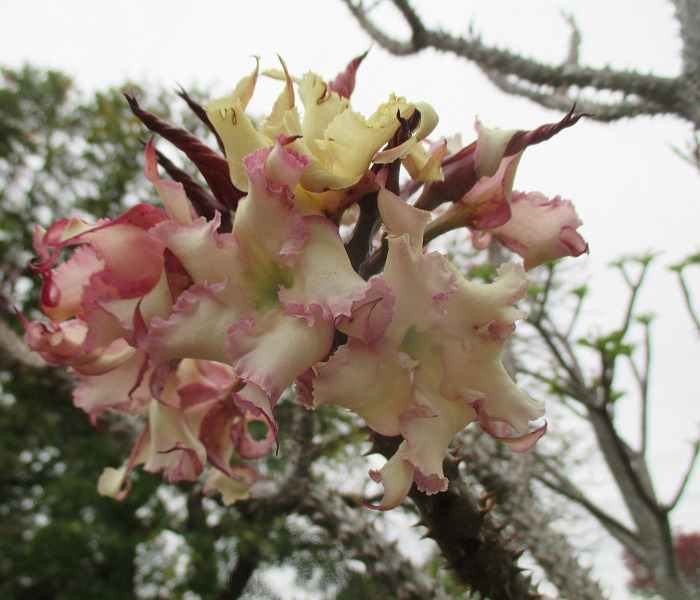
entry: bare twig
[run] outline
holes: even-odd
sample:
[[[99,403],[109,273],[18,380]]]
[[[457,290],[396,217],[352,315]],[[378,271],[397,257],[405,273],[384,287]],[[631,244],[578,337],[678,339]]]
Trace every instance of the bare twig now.
[[[478,35],[456,36],[441,30],[427,28],[418,14],[407,0],[390,0],[403,16],[411,30],[411,38],[406,41],[393,38],[371,19],[362,0],[343,0],[360,25],[370,37],[391,53],[406,56],[428,47],[445,52],[449,52],[474,63],[501,89],[509,93],[522,96],[546,107],[561,110],[576,102],[579,107],[600,121],[609,121],[646,114],[674,114],[692,123],[696,128],[700,128],[700,37],[696,31],[700,20],[697,0],[677,1],[677,16],[681,24],[681,37],[684,43],[683,54],[683,72],[678,77],[663,77],[607,68],[594,68],[581,65],[578,59],[581,36],[572,18],[568,18],[572,31],[568,55],[559,65],[552,65],[518,55],[508,50],[485,44]],[[602,92],[618,92],[623,99],[607,102],[592,101],[582,97],[579,91],[586,88]]]
[[[692,475],[700,449],[700,438],[693,443],[693,448],[692,455],[685,473],[681,481],[678,489],[670,501],[662,507],[666,512],[670,512],[676,507],[682,496]]]

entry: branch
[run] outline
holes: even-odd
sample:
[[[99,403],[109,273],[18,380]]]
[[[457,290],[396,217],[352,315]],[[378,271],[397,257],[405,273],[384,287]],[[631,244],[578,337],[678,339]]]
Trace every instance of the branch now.
[[[422,524],[428,529],[427,536],[435,540],[457,579],[471,589],[492,600],[529,600],[538,597],[536,590],[517,564],[521,552],[515,550],[490,511],[492,504],[481,505],[483,499],[467,486],[459,475],[458,461],[447,457],[442,465],[449,482],[449,490],[433,495],[426,495],[413,486],[409,495],[419,510]],[[374,434],[372,451],[389,458],[396,451],[399,441],[397,437],[391,438]]]
[[[508,525],[507,529],[512,531],[517,541],[525,546],[538,563],[546,572],[548,580],[556,586],[561,598],[575,598],[579,600],[602,600],[604,596],[598,584],[592,579],[590,570],[582,567],[576,558],[577,552],[568,541],[567,536],[559,532],[553,525],[552,511],[545,508],[532,487],[535,469],[535,458],[533,454],[517,455],[510,453],[499,453],[497,442],[473,429],[464,431],[459,440],[461,446],[455,450],[469,477],[476,479],[486,491],[495,494],[497,512]]]
[[[688,466],[677,491],[669,503],[663,506],[664,511],[668,513],[676,507],[682,496],[692,475],[698,455],[700,452],[700,438],[693,443],[693,452]]]
[[[679,77],[662,77],[606,68],[599,69],[580,65],[577,61],[580,35],[572,19],[568,19],[573,29],[568,58],[558,65],[549,65],[482,42],[479,36],[455,36],[442,30],[428,29],[407,0],[391,0],[411,29],[411,39],[407,41],[398,40],[390,36],[371,19],[361,0],[343,0],[360,25],[370,37],[392,54],[406,56],[427,48],[449,52],[474,63],[503,91],[525,97],[546,107],[561,110],[570,107],[573,102],[598,120],[609,121],[646,114],[674,114],[693,123],[696,128],[700,128],[700,82],[698,78],[700,59],[694,25],[698,22],[697,0],[676,1],[684,7],[677,12],[682,20],[681,35],[684,42],[684,71]],[[624,99],[615,102],[605,103],[586,100],[578,91],[586,88],[621,93]],[[688,51],[689,43],[695,45]]]
[[[676,272],[678,276],[685,304],[688,312],[695,326],[698,333],[700,333],[700,319],[693,306],[693,302],[689,287],[683,275],[683,271],[685,267],[691,264],[696,264],[700,263],[700,253],[696,253],[695,255],[689,257],[680,264],[672,266],[671,270]]]
[[[542,474],[535,475],[538,480],[548,487],[584,508],[588,512],[622,545],[636,555],[643,552],[643,548],[636,533],[632,531],[587,498],[583,492],[558,468],[552,465],[550,460],[535,451],[534,455],[539,463],[555,480],[550,479]]]

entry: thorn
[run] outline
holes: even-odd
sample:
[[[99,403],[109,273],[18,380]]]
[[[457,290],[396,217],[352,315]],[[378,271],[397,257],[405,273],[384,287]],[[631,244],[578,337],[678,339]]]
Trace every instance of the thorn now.
[[[478,513],[483,516],[492,510],[495,504],[496,500],[496,494],[493,492],[489,492],[483,496],[482,496],[481,500],[485,502],[485,505],[481,508],[478,509]]]

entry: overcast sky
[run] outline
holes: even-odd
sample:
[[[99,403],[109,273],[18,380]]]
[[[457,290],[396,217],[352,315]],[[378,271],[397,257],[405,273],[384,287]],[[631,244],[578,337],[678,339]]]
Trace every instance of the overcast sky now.
[[[197,3],[180,0],[122,0],[115,2],[88,0],[36,0],[25,2],[4,1],[0,21],[0,65],[18,67],[26,60],[38,66],[57,68],[73,76],[84,90],[122,84],[125,80],[156,81],[165,86],[205,87],[224,95],[255,65],[251,55],[260,55],[263,69],[278,67],[277,54],[281,55],[294,75],[312,70],[330,79],[372,44],[339,0],[258,0],[254,2],[203,0]],[[670,117],[654,117],[607,125],[583,122],[525,153],[516,178],[516,189],[535,190],[573,200],[584,223],[582,231],[592,251],[580,273],[592,282],[595,294],[586,320],[592,327],[618,324],[624,301],[624,289],[603,267],[623,253],[664,250],[659,265],[670,264],[699,247],[700,204],[698,172],[678,158],[671,147],[684,147],[690,137],[690,126]],[[471,22],[483,39],[550,62],[558,62],[566,55],[569,31],[560,11],[573,12],[583,35],[581,61],[592,66],[610,66],[674,76],[680,69],[677,29],[670,2],[655,0],[530,0],[424,1],[426,20],[463,33]],[[451,56],[427,51],[417,57],[394,59],[375,44],[359,71],[353,105],[367,115],[393,91],[410,99],[430,102],[442,118],[435,136],[461,134],[466,143],[472,139],[475,115],[489,126],[529,129],[562,116],[498,92],[473,66]],[[698,434],[698,383],[690,375],[700,362],[700,350],[673,278],[657,267],[639,307],[660,314],[653,333],[657,341],[652,386],[651,422],[653,469],[661,496],[670,497],[686,464],[690,441]],[[675,521],[687,530],[700,530],[700,484],[696,476]],[[265,113],[280,84],[263,82],[251,105],[252,112]],[[634,404],[621,402],[621,418],[635,431]],[[608,584],[621,582],[604,564],[598,566]],[[401,32],[404,28],[386,12],[390,30]],[[700,297],[700,277],[694,277],[695,293]],[[600,488],[600,500],[610,492]],[[618,587],[614,598],[625,597]]]

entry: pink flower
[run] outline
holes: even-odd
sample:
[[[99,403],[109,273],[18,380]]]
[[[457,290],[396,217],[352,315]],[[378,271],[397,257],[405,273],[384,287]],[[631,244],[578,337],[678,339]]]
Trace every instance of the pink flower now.
[[[44,278],[41,297],[41,309],[50,319],[50,323],[25,321],[27,344],[52,365],[68,364],[83,383],[75,392],[75,403],[89,413],[94,421],[108,406],[138,412],[144,409],[142,395],[133,392],[138,387],[146,357],[139,348],[139,342],[151,318],[168,315],[172,301],[163,254],[164,245],[149,233],[150,227],[166,219],[161,211],[149,205],[140,204],[114,220],[105,219],[93,225],[76,218],[59,221],[45,231],[37,227],[34,243],[39,260],[31,266]],[[62,253],[67,247],[76,247],[71,257],[56,267]]]
[[[514,177],[522,153],[527,146],[547,139],[562,129],[576,122],[581,117],[570,112],[559,123],[543,126],[531,132],[489,129],[477,122],[478,141],[443,160],[444,180],[427,183],[416,204],[422,208],[436,208],[440,203],[451,202],[450,206],[426,228],[426,238],[431,239],[444,232],[460,227],[469,227],[474,233],[474,245],[479,249],[487,248],[494,235],[511,250],[524,258],[527,270],[544,262],[566,256],[578,256],[587,251],[587,245],[577,230],[581,224],[570,202],[556,198],[549,200],[540,194],[513,192]]]
[[[275,141],[281,134],[291,141],[289,146],[309,161],[298,182],[309,200],[325,209],[334,196],[328,198],[324,193],[354,186],[366,175],[371,163],[389,163],[397,158],[408,159],[408,165],[423,164],[424,151],[420,143],[437,125],[437,114],[431,106],[423,102],[412,103],[393,95],[367,118],[351,109],[349,97],[354,87],[354,75],[360,60],[355,58],[342,74],[328,84],[317,74],[310,72],[299,78],[290,76],[282,60],[283,71],[266,73],[285,82],[285,87],[275,103],[269,116],[261,121],[258,128],[244,112],[254,92],[258,71],[240,81],[231,95],[211,101],[205,108],[209,119],[224,144],[233,184],[239,189],[248,190],[247,173],[242,160],[257,149],[276,145]],[[415,134],[405,142],[385,152],[381,150],[402,126],[402,122],[411,122]],[[296,104],[295,84],[303,109],[303,116]],[[438,166],[431,173],[440,171]]]
[[[217,234],[218,218],[210,222],[200,217],[188,224],[169,221],[157,225],[152,232],[183,265],[194,284],[180,295],[168,319],[154,319],[145,342],[152,364],[186,357],[232,363],[236,376],[246,385],[233,395],[237,404],[257,415],[264,415],[276,436],[276,428],[272,408],[286,387],[313,365],[327,356],[333,342],[336,320],[351,315],[355,306],[364,299],[371,287],[353,271],[336,226],[324,217],[303,214],[296,206],[293,191],[308,160],[277,142],[275,146],[257,150],[243,161],[249,177],[248,195],[239,202],[231,234]]]
[[[430,214],[407,205],[385,189],[379,195],[380,213],[389,233],[389,252],[382,280],[387,286],[384,297],[377,301],[390,303],[391,320],[383,334],[355,337],[341,320],[339,328],[351,334],[347,344],[339,348],[327,362],[316,367],[313,385],[314,406],[331,403],[346,407],[363,417],[372,429],[385,436],[402,435],[404,440],[396,453],[381,470],[371,472],[371,477],[385,487],[385,495],[378,508],[384,510],[398,506],[415,482],[419,490],[431,494],[446,490],[448,483],[442,471],[442,461],[452,438],[469,423],[478,421],[487,432],[500,438],[516,452],[532,446],[544,432],[544,426],[528,434],[530,422],[542,416],[544,407],[530,398],[513,383],[500,361],[503,345],[515,327],[515,321],[524,314],[512,305],[524,296],[528,283],[522,267],[514,264],[503,265],[495,282],[487,285],[469,283],[439,252],[422,253],[423,230]]]
[[[170,482],[185,480],[196,480],[208,466],[209,475],[205,487],[205,491],[219,491],[226,505],[246,497],[250,488],[258,478],[254,470],[246,464],[230,464],[234,453],[241,459],[256,459],[268,454],[274,441],[270,429],[263,440],[255,440],[248,434],[248,424],[258,418],[237,407],[233,399],[233,393],[239,382],[230,367],[219,363],[187,359],[181,361],[176,370],[170,372],[158,399],[151,399],[148,408],[148,421],[137,441],[130,457],[120,468],[106,468],[98,483],[98,492],[122,500],[129,491],[128,473],[137,465],[143,465],[144,470],[161,474]]]

